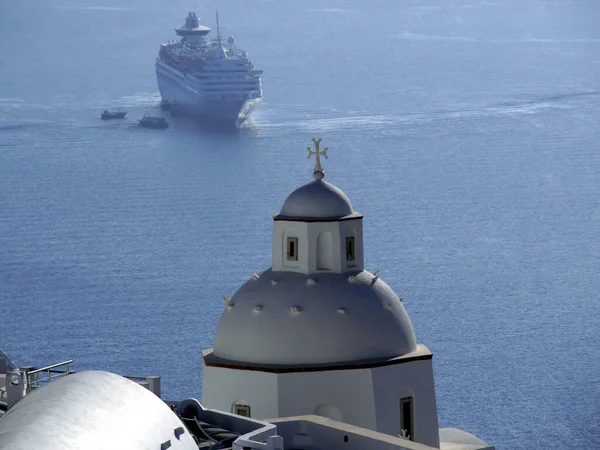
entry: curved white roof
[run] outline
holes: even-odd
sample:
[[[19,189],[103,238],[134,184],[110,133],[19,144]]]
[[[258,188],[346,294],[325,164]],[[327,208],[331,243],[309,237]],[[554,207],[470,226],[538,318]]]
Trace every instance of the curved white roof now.
[[[493,448],[477,437],[465,431],[453,428],[439,428],[440,444],[440,448],[444,450],[480,450],[486,448]]]
[[[320,218],[335,219],[350,215],[354,213],[352,206],[348,197],[340,189],[333,185],[324,181],[318,179],[314,181],[304,185],[297,189],[288,196],[282,207],[278,218],[290,218],[301,219]]]
[[[172,450],[197,450],[193,437],[186,431],[177,438],[174,430],[184,425],[164,402],[151,392],[132,381],[108,372],[88,371],[70,375],[49,384],[27,395],[8,411],[0,420],[0,448],[15,450],[43,449],[48,450],[97,450],[115,449],[142,450],[159,450],[162,444],[170,440]]]
[[[359,362],[397,357],[416,350],[416,339],[411,321],[398,297],[387,284],[370,273],[364,271],[353,275],[332,273],[308,275],[292,272],[274,272],[269,268],[256,280],[252,279],[243,285],[230,300],[231,305],[222,314],[216,333],[214,348],[214,356],[233,362],[260,365],[280,365],[299,366]]]

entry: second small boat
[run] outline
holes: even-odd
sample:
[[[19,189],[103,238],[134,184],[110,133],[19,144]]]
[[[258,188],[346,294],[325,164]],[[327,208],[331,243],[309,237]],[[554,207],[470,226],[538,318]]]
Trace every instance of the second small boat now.
[[[126,117],[127,112],[111,112],[107,110],[104,110],[101,115],[102,120],[117,119],[122,119]]]
[[[145,114],[142,119],[139,119],[139,126],[150,128],[157,128],[161,129],[168,128],[169,125],[165,118],[162,117],[152,116],[148,114]]]

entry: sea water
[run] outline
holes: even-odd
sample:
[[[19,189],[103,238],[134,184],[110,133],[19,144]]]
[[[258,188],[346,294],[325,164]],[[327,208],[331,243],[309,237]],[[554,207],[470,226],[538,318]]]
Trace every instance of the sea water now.
[[[594,0],[573,1],[391,0],[220,1],[96,0],[3,0],[0,6],[0,344],[18,364],[41,366],[74,358],[74,370],[103,369],[126,375],[160,375],[165,399],[201,396],[201,350],[212,346],[225,295],[231,296],[253,273],[271,266],[272,220],[289,193],[312,178],[306,149],[312,137],[322,137],[330,158],[324,161],[326,179],[345,191],[356,210],[364,214],[366,267],[379,273],[403,299],[419,340],[433,351],[440,426],[466,429],[501,449],[599,448],[600,349],[600,126],[600,4]],[[205,25],[215,27],[214,10],[219,9],[224,36],[233,35],[263,73],[264,102],[238,132],[219,130],[164,113],[171,125],[167,130],[138,129],[136,122],[145,112],[161,114],[153,64],[160,44],[173,38],[188,11],[196,10]],[[127,109],[126,120],[100,121],[103,109]]]

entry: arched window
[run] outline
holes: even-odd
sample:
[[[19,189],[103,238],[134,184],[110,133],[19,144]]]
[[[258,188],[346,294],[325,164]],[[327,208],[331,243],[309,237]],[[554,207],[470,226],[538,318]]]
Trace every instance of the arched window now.
[[[332,235],[329,231],[324,231],[319,234],[317,240],[317,270],[332,270],[333,266],[333,240]]]
[[[287,237],[286,244],[286,255],[287,261],[297,261],[298,259],[298,238],[294,237]]]
[[[409,440],[414,441],[414,430],[413,407],[413,397],[406,397],[400,399],[400,433],[402,437]]]
[[[300,236],[300,230],[293,227],[282,229],[281,242],[282,263],[283,267],[296,268],[300,267],[301,260],[305,259],[301,253],[302,242]]]
[[[352,267],[356,266],[357,262],[356,239],[356,230],[352,227],[345,239],[345,253],[346,267]]]
[[[352,236],[348,237],[346,237],[346,260],[349,262],[354,262],[356,257],[355,252],[355,238]]]

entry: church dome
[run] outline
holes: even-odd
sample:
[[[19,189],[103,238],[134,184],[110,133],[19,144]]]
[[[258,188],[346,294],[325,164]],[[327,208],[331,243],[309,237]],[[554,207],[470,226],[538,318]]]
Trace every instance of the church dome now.
[[[192,450],[198,448],[191,434],[187,431],[175,439],[173,432],[183,425],[181,420],[159,397],[135,382],[112,373],[100,371],[82,371],[60,378],[25,396],[0,418],[0,449],[25,450],[35,449],[56,450],[83,449],[90,450],[121,449],[136,450],[159,449],[164,442],[172,439],[175,444],[171,450]]]
[[[389,359],[416,351],[416,339],[411,321],[398,297],[387,284],[369,272],[362,271],[351,275],[339,273],[328,273],[309,275],[293,272],[274,272],[269,269],[242,286],[231,299],[219,322],[215,338],[214,355],[226,361],[262,366],[282,365],[296,367],[360,362]]]
[[[351,203],[347,196],[337,187],[320,179],[316,180],[300,187],[290,194],[284,203],[279,216],[281,218],[326,218],[328,219],[339,218],[350,215],[354,213]]]

